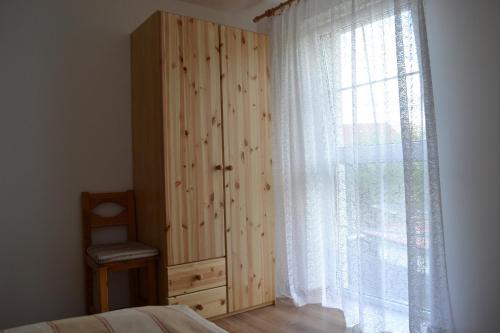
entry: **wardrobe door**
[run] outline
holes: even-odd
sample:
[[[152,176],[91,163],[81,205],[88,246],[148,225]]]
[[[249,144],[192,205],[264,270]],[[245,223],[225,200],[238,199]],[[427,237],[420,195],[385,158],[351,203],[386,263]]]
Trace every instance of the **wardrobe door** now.
[[[228,269],[228,298],[229,312],[269,303],[274,301],[274,219],[272,185],[271,136],[271,116],[269,106],[268,38],[264,35],[233,28],[221,26],[221,58],[224,134],[227,261]]]
[[[217,24],[162,12],[163,40],[163,68],[164,141],[166,208],[166,249],[168,266],[225,256],[224,223],[224,212],[221,103],[220,88],[219,29]]]

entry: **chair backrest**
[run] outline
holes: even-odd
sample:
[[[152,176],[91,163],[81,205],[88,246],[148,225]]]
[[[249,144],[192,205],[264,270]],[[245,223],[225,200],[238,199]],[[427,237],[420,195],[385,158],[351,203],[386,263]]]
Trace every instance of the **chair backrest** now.
[[[128,237],[128,241],[136,241],[135,207],[134,192],[130,190],[125,192],[101,193],[96,193],[82,192],[81,198],[82,208],[82,213],[84,237],[84,246],[86,250],[91,244],[91,232],[93,228],[97,228],[119,226],[127,225]],[[98,215],[92,211],[98,206],[107,203],[112,203],[120,206],[125,209],[116,215],[108,217]]]

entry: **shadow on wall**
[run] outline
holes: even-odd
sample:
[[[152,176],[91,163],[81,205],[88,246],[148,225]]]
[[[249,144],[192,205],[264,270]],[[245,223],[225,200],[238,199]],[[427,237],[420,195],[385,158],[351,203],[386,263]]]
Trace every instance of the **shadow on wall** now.
[[[500,1],[441,0],[437,1],[428,0],[425,5],[436,110],[440,161],[444,225],[451,298],[454,315],[458,332],[467,333],[471,332],[486,333],[499,331],[498,316],[497,312],[500,307],[500,267],[497,263],[500,250],[500,204],[500,156],[498,152],[500,113],[498,102],[498,94],[500,87],[500,67],[497,62],[500,57],[500,22],[497,14],[500,10]]]

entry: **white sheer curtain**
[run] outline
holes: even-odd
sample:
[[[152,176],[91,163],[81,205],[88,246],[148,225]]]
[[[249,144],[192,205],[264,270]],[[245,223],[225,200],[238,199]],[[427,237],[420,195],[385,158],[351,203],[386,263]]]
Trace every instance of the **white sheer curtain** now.
[[[434,111],[423,7],[420,0],[303,0],[272,19],[272,58],[274,97],[274,167],[277,198],[277,256],[278,294],[291,296],[298,305],[316,302],[343,310],[349,328],[363,332],[453,332],[453,327],[448,294],[440,201],[440,191]]]

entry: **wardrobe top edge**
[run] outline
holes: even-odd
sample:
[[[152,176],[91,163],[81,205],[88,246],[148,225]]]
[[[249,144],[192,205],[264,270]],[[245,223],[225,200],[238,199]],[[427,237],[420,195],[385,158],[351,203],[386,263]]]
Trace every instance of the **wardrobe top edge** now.
[[[154,12],[138,25],[131,33],[132,34],[139,29],[142,25],[143,24],[151,19],[155,16],[158,15],[162,16],[160,15],[170,14],[187,18],[190,18],[218,25],[219,26],[223,26],[231,28],[238,29],[242,31],[253,33],[264,36],[269,37],[269,34],[267,33],[250,30],[235,26],[231,25],[224,24],[216,22],[203,18],[192,16],[185,15],[167,11],[161,10],[157,10]]]

